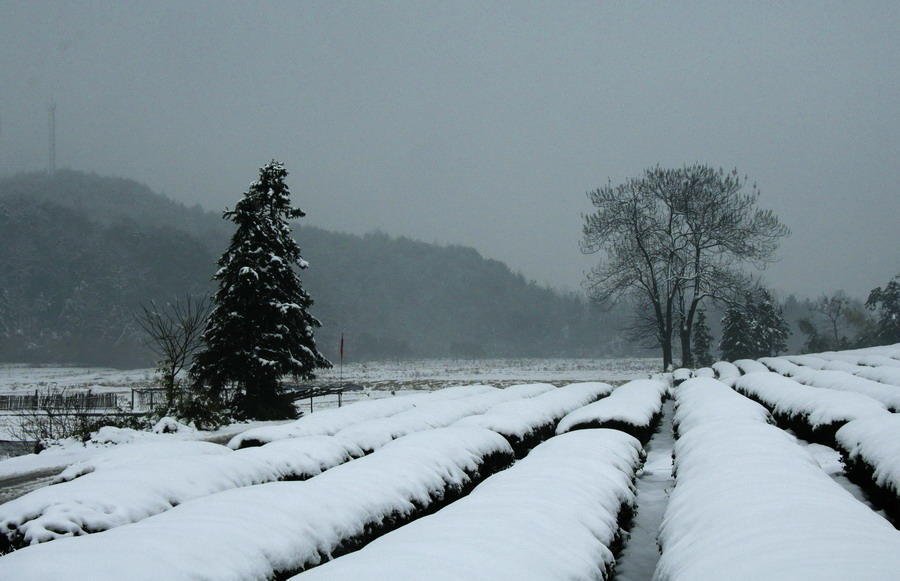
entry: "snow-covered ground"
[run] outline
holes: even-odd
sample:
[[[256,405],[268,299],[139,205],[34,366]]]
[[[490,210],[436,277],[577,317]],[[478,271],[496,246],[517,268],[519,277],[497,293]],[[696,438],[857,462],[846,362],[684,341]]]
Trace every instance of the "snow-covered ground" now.
[[[607,579],[616,558],[618,581],[721,579],[894,579],[900,564],[900,536],[863,490],[847,481],[839,452],[816,441],[804,442],[774,423],[788,416],[811,426],[841,427],[836,441],[894,499],[899,488],[898,425],[884,406],[895,386],[891,382],[900,347],[714,365],[700,370],[684,370],[686,381],[674,389],[678,402],[663,405],[661,430],[644,446],[621,430],[657,417],[671,378],[653,382],[656,360],[547,360],[394,362],[344,367],[343,381],[363,386],[342,400],[315,398],[311,415],[282,425],[235,425],[211,434],[182,429],[171,435],[105,428],[88,447],[77,443],[0,462],[0,487],[29,472],[59,482],[0,506],[0,528],[16,550],[0,557],[0,578],[219,579],[325,578],[456,579]],[[152,372],[78,371],[67,379],[60,369],[7,367],[0,391],[25,393],[52,385],[91,390],[142,388],[153,382]],[[589,428],[561,434],[560,422],[568,413],[573,423],[612,421],[612,429]],[[624,516],[636,500],[637,512],[630,533],[623,535]],[[807,386],[769,370],[814,377]],[[341,372],[335,369],[316,383],[337,383]],[[664,552],[658,564],[657,535]]]

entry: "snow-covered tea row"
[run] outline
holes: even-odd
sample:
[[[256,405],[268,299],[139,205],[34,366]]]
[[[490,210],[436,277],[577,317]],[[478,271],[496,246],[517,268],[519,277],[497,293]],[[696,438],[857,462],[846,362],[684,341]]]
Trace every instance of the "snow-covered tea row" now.
[[[629,382],[618,387],[607,397],[571,412],[560,421],[556,431],[559,434],[574,430],[589,428],[609,428],[621,430],[639,439],[642,443],[646,443],[651,436],[661,415],[664,398],[669,390],[668,383],[660,380],[644,379]]]
[[[864,348],[860,349],[839,351],[830,351],[805,355],[800,357],[816,358],[828,362],[838,361],[857,366],[878,367],[886,366],[900,368],[900,344]]]
[[[799,356],[786,356],[778,358],[803,367],[818,370],[835,370],[848,372],[859,377],[891,386],[900,386],[900,361],[886,358],[861,357],[857,358],[858,364],[851,363],[840,359],[825,359],[812,355],[801,355]],[[888,361],[892,361],[892,364],[884,364]],[[877,361],[880,365],[874,365]],[[781,372],[777,369],[772,369]]]
[[[833,445],[835,431],[849,421],[872,415],[888,415],[885,405],[865,395],[852,392],[806,386],[776,373],[767,371],[745,375],[735,381],[734,388],[741,393],[761,403],[770,409],[782,427],[790,428],[806,439],[828,445]]]
[[[893,579],[900,568],[900,532],[834,482],[790,435],[760,419],[765,412],[734,399],[740,397],[720,382],[694,378],[675,390],[680,434],[675,449],[676,485],[670,498],[659,536],[662,555],[653,580],[658,581],[694,581],[698,579],[820,581],[824,579]],[[717,401],[718,415],[707,413],[712,400]],[[706,409],[697,415],[696,408]]]
[[[359,446],[368,453],[399,437],[416,432],[449,426],[460,419],[470,416],[483,414],[500,404],[534,397],[544,393],[558,391],[553,385],[542,383],[514,385],[504,389],[492,388],[487,392],[460,398],[441,401],[430,401],[426,404],[419,404],[413,408],[388,417],[373,419],[351,425],[337,432],[335,436],[349,440]]]
[[[895,524],[900,525],[900,415],[891,414],[863,418],[850,421],[837,431],[835,438],[837,445],[843,456],[848,476],[863,487],[870,498],[891,517]]]
[[[304,480],[340,464],[368,453],[405,434],[442,427],[462,418],[488,410],[498,403],[554,392],[537,404],[547,412],[539,418],[542,426],[548,414],[556,421],[565,411],[595,399],[607,391],[608,386],[600,388],[595,384],[572,385],[558,390],[548,384],[515,385],[502,390],[477,386],[470,390],[451,388],[434,393],[434,398],[418,398],[420,406],[384,419],[372,419],[344,429],[335,436],[310,436],[285,438],[257,447],[245,448],[235,451],[209,443],[179,442],[113,450],[90,461],[73,466],[61,475],[62,484],[36,490],[0,507],[0,554],[24,546],[63,537],[97,532],[137,521],[170,509],[189,500],[233,488],[283,480]],[[516,433],[525,433],[534,428],[532,423],[519,421]],[[458,397],[467,391],[472,395]],[[355,412],[348,417],[360,417]]]
[[[0,569],[7,578],[19,581],[58,579],[120,580],[139,581],[214,579],[221,581],[266,579],[298,572],[358,547],[384,533],[467,493],[475,484],[514,461],[509,443],[491,430],[447,428],[414,434],[395,440],[367,457],[338,466],[310,480],[298,482],[276,482],[226,491],[190,501],[164,513],[99,534],[68,538],[27,547],[0,557]]]
[[[554,435],[559,421],[573,411],[608,395],[614,390],[610,384],[595,382],[587,382],[572,384],[549,391],[535,397],[506,402],[498,405],[481,415],[473,415],[462,419],[452,425],[463,427],[475,427],[489,429],[503,436],[514,449],[517,458],[521,458],[536,445]]]
[[[419,406],[492,392],[497,389],[487,385],[467,385],[450,387],[433,392],[359,401],[346,406],[318,411],[287,424],[250,429],[232,438],[228,445],[232,449],[256,446],[281,439],[315,435],[333,435],[345,428],[365,421],[392,416]]]
[[[633,479],[642,451],[637,439],[616,430],[581,430],[552,438],[538,446],[508,470],[488,478],[468,496],[434,514],[414,522],[384,536],[360,550],[293,577],[293,581],[317,581],[359,579],[392,581],[419,580],[464,580],[519,581],[557,579],[607,579],[613,563],[613,550],[620,533],[620,515],[630,514],[634,501]]]
[[[190,500],[234,488],[282,480],[304,480],[365,454],[358,446],[344,439],[328,436],[310,436],[273,442],[264,446],[235,451],[213,443],[182,441],[133,445],[114,448],[89,460],[75,464],[60,474],[51,486],[40,488],[0,506],[0,554],[12,549],[63,537],[97,532],[137,521],[168,510]]]
[[[859,393],[870,397],[882,403],[890,410],[895,412],[900,410],[900,390],[895,386],[887,385],[855,375],[846,371],[826,369],[813,369],[796,364],[785,358],[777,358],[771,357],[758,360],[774,372],[788,377],[802,384],[814,387]],[[900,368],[895,369],[900,373]]]

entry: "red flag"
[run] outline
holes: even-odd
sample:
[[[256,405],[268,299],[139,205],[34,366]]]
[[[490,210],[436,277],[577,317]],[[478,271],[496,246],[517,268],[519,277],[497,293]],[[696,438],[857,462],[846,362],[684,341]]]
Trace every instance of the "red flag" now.
[[[340,342],[340,359],[342,360],[344,356],[344,336],[342,332]]]

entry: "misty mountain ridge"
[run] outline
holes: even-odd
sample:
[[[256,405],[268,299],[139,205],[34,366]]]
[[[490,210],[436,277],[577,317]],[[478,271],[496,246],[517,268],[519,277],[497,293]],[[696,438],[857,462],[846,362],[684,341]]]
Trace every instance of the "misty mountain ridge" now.
[[[161,305],[183,295],[213,293],[215,264],[233,232],[233,225],[216,213],[178,203],[133,180],[107,177],[71,170],[29,173],[0,179],[0,341],[0,359],[7,361],[74,363],[129,366],[153,363],[132,314],[152,300]],[[564,295],[530,282],[499,261],[482,257],[475,249],[462,246],[442,246],[376,232],[361,236],[331,232],[304,223],[294,224],[294,234],[311,266],[300,278],[315,302],[311,312],[324,323],[316,335],[322,352],[336,360],[341,333],[345,335],[347,360],[417,357],[611,356],[629,354],[633,348],[619,338],[622,318],[618,313],[603,313],[575,294]]]

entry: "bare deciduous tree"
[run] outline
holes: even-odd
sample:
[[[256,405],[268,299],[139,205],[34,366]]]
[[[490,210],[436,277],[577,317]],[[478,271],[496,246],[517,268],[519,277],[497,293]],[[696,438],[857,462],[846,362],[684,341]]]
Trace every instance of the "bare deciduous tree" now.
[[[142,311],[135,317],[138,323],[148,335],[147,346],[160,358],[157,363],[166,393],[166,405],[169,410],[175,405],[178,393],[178,375],[186,366],[192,356],[202,345],[202,334],[212,307],[209,297],[196,297],[188,294],[183,300],[179,299],[167,304],[161,310],[154,301],[147,305],[142,305]]]
[[[846,315],[850,300],[848,296],[841,289],[830,296],[823,294],[813,303],[812,308],[826,319],[830,325],[833,337],[833,349],[841,349],[846,342],[846,337],[842,338],[840,335],[840,329],[842,320]]]
[[[772,259],[780,238],[790,233],[773,212],[756,208],[759,193],[754,184],[749,193],[743,192],[747,178],[740,178],[735,170],[728,173],[701,164],[676,169],[650,168],[639,178],[633,178],[615,187],[610,184],[587,194],[597,211],[584,216],[582,251],[586,253],[603,252],[604,258],[588,274],[585,286],[595,301],[611,303],[627,297],[636,303],[642,336],[653,338],[662,349],[664,368],[673,364],[673,336],[677,332],[680,339],[683,365],[692,367],[691,332],[698,307],[706,300],[720,301],[734,295],[752,282],[744,270],[747,265],[762,269]]]

